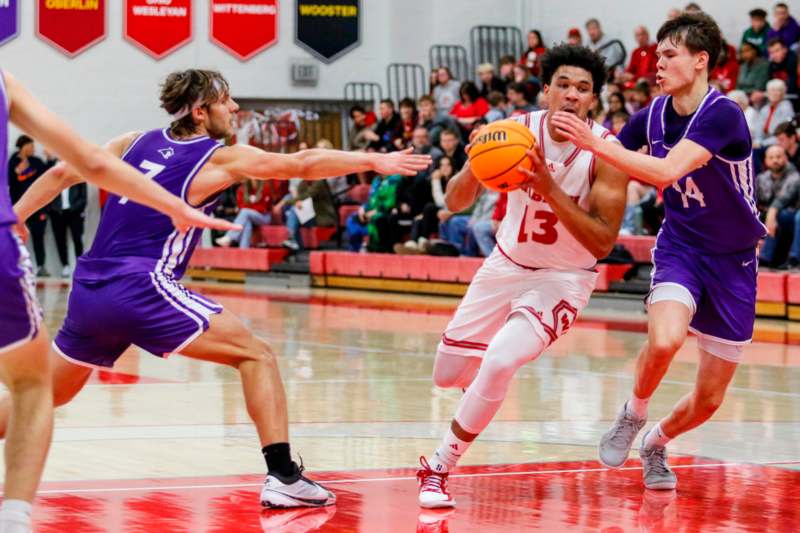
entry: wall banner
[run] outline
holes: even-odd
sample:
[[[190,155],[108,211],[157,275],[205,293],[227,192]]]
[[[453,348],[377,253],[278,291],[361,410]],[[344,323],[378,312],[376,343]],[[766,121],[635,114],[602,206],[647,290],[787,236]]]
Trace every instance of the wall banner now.
[[[35,30],[38,37],[52,46],[70,57],[74,57],[105,38],[106,34],[106,9],[105,0],[38,0],[36,4]]]
[[[159,60],[191,41],[193,36],[192,19],[192,0],[125,0],[124,10],[123,31],[125,39],[155,59]]]

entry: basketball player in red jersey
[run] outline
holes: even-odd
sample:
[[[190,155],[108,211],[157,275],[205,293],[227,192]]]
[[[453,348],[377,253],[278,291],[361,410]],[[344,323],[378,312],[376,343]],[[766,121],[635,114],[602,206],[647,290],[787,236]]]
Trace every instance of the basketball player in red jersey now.
[[[514,118],[529,127],[537,142],[530,154],[534,171],[523,170],[529,178],[525,186],[508,194],[508,212],[498,231],[496,248],[477,273],[438,345],[433,377],[439,387],[468,387],[442,443],[428,461],[423,456],[418,474],[420,506],[427,508],[454,507],[456,503],[447,490],[447,476],[478,435],[486,428],[504,400],[511,379],[519,367],[535,359],[573,324],[578,312],[587,304],[596,280],[595,262],[609,253],[617,237],[626,201],[627,176],[566,140],[551,125],[552,112],[567,111],[589,122],[595,135],[609,138],[609,131],[587,118],[607,76],[603,58],[585,47],[562,45],[550,49],[542,59],[543,81],[550,108]],[[446,205],[451,212],[459,212],[475,202],[481,186],[467,166],[447,184]]]

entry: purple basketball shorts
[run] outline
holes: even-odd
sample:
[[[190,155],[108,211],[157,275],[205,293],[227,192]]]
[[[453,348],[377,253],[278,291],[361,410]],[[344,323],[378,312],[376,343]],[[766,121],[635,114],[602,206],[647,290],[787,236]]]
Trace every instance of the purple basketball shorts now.
[[[690,293],[695,303],[695,313],[690,324],[690,330],[718,341],[733,344],[743,344],[751,341],[755,317],[758,262],[756,249],[721,255],[712,255],[675,244],[661,234],[657,239],[653,254],[654,267],[652,277],[651,291],[659,285],[666,284],[680,285]]]
[[[167,276],[151,273],[138,273],[99,282],[75,281],[70,294],[66,319],[54,342],[55,348],[63,356],[74,363],[92,367],[111,367],[127,348],[133,344],[155,355],[163,357],[180,351],[208,329],[211,316],[222,311],[223,307],[185,288],[177,281]]]
[[[38,335],[42,314],[36,298],[36,282],[32,264],[27,250],[20,240],[11,232],[10,227],[0,227],[0,353],[7,352],[23,345],[33,339]]]

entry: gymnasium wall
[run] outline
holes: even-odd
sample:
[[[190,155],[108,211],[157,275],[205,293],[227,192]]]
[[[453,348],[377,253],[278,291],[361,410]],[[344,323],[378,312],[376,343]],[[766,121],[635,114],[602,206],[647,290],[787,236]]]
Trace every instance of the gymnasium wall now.
[[[612,2],[591,2],[583,0],[362,0],[362,44],[330,65],[320,64],[320,84],[315,87],[293,87],[290,80],[291,59],[309,59],[309,55],[294,44],[294,1],[286,0],[280,3],[279,42],[244,64],[209,41],[208,34],[208,0],[194,0],[194,41],[160,61],[153,60],[122,38],[122,0],[108,0],[108,35],[105,40],[73,59],[69,59],[34,36],[34,1],[21,2],[21,31],[18,37],[1,48],[0,66],[13,72],[49,106],[62,115],[92,141],[100,142],[122,131],[152,127],[165,121],[166,117],[157,107],[157,84],[169,71],[193,66],[219,69],[231,80],[235,96],[253,98],[336,99],[341,97],[343,85],[350,80],[385,82],[385,66],[391,62],[419,62],[427,65],[427,48],[434,43],[469,45],[469,28],[478,24],[519,26],[525,31],[532,27],[540,29],[547,43],[563,39],[569,26],[582,26],[589,16],[598,16],[609,34],[621,38],[629,49],[633,48],[632,27],[643,22],[654,32],[670,8],[677,4],[668,0],[650,0],[644,9],[641,0],[616,0]],[[746,12],[753,6],[742,1],[706,0],[700,4],[716,17],[730,38],[737,40],[747,21]]]

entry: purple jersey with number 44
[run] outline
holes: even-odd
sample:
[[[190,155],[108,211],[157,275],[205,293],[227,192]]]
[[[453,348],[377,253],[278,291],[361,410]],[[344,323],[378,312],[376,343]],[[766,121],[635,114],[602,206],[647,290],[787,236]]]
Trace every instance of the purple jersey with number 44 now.
[[[103,210],[97,233],[90,250],[78,260],[74,278],[80,281],[97,281],[137,273],[155,273],[179,280],[182,276],[203,230],[194,228],[182,235],[174,228],[169,217],[154,210],[111,193]],[[190,183],[216,149],[224,145],[206,136],[186,141],[174,140],[167,129],[158,129],[144,133],[134,140],[123,156],[123,160],[163,187],[186,202]],[[214,206],[214,201],[210,201],[202,207],[205,213],[210,213]]]

